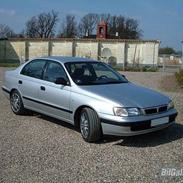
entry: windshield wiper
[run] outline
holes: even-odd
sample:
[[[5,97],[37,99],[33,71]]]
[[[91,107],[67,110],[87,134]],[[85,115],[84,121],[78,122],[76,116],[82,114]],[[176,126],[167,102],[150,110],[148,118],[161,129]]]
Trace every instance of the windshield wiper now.
[[[100,82],[90,81],[82,83],[79,83],[79,85],[100,85],[113,84],[127,83],[129,82],[127,81],[123,81],[111,80],[113,81]]]
[[[114,84],[127,83],[129,81],[110,81],[106,82],[106,84]]]

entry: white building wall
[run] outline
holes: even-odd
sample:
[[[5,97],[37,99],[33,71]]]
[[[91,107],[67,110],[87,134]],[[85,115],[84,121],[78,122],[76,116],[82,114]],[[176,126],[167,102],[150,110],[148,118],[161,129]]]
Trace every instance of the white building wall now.
[[[96,42],[76,42],[75,47],[76,52],[76,56],[81,57],[85,57],[89,58],[98,59],[98,43]]]
[[[127,63],[132,64],[142,64],[143,62],[143,53],[142,55],[143,48],[143,44],[135,43],[130,43],[132,44],[128,44],[127,49],[128,47],[128,52],[127,56],[128,54],[127,59]]]
[[[71,56],[72,54],[72,45],[73,43],[71,41],[69,42],[64,41],[66,42],[52,42],[52,55],[55,56]]]
[[[31,59],[37,57],[41,57],[48,56],[48,42],[39,42],[35,41],[37,42],[29,42],[28,47],[29,45],[29,59]]]
[[[108,42],[103,42],[101,45],[101,52],[106,48],[110,49],[111,53],[111,56],[115,57],[117,61],[118,64],[120,64],[124,62],[124,51],[125,43],[119,43],[121,42],[115,43],[117,42],[109,43],[111,42],[106,43]]]
[[[149,43],[145,43],[144,49],[143,54],[144,52],[144,62],[142,63],[151,65],[155,64],[155,66],[158,62],[158,56],[159,44],[151,42],[147,42]]]
[[[116,50],[117,48],[116,56],[118,65],[119,64],[123,64],[124,62],[125,57],[124,59],[125,52],[124,48],[125,50],[125,43],[118,43],[117,46]]]
[[[156,65],[158,61],[158,56],[159,42],[155,41],[126,40],[92,40],[82,39],[76,40],[68,39],[60,39],[44,40],[44,41],[37,39],[29,40],[25,39],[19,40],[20,39],[15,40],[11,40],[5,41],[0,41],[0,59],[7,59],[16,58],[21,59],[23,56],[30,59],[32,58],[51,55],[56,56],[71,56],[73,55],[81,57],[89,57],[95,59],[100,58],[100,54],[102,53],[104,49],[108,49],[111,54],[107,59],[111,56],[117,60],[117,64],[123,64],[126,57],[127,63],[131,64],[135,63],[136,64],[145,64]]]

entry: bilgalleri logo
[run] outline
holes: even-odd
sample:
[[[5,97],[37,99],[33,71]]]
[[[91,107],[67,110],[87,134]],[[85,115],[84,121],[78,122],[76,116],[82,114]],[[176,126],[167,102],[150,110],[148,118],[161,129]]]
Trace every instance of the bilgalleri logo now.
[[[169,176],[173,177],[176,176],[174,177],[183,176],[183,168],[162,168],[161,172],[161,176]]]

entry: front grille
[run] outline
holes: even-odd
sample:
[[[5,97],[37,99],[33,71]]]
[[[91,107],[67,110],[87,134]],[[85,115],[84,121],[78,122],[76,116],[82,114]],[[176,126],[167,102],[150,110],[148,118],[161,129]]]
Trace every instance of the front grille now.
[[[157,108],[154,108],[150,109],[145,109],[145,114],[153,114],[157,113],[158,109],[157,111]]]
[[[144,109],[145,116],[146,115],[155,114],[159,113],[166,112],[168,109],[167,105],[163,105],[165,106],[160,106],[149,108]]]
[[[167,106],[161,106],[163,107],[159,107],[159,112],[163,112],[167,111]]]

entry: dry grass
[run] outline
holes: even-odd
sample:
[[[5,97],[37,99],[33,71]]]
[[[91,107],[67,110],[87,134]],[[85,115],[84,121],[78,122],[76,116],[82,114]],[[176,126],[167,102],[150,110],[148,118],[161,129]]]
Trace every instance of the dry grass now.
[[[183,69],[180,70],[180,71],[175,74],[176,79],[182,89],[183,87]]]
[[[161,80],[160,86],[160,90],[161,89],[164,91],[171,91],[173,92],[180,91],[182,90],[178,83],[177,82],[175,75],[165,75],[167,76],[163,76]]]

